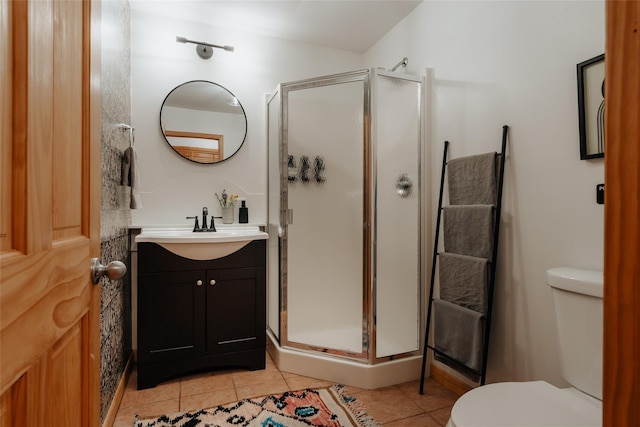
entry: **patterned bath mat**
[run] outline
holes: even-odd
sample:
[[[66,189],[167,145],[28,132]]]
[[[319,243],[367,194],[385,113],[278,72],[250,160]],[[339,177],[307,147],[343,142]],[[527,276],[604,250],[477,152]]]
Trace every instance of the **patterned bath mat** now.
[[[253,399],[246,399],[233,403],[196,411],[169,414],[150,419],[137,420],[133,427],[166,427],[170,426],[183,427],[303,427],[313,426],[334,427],[379,427],[378,423],[371,418],[362,404],[347,394],[343,386],[337,385],[325,389],[294,391]]]

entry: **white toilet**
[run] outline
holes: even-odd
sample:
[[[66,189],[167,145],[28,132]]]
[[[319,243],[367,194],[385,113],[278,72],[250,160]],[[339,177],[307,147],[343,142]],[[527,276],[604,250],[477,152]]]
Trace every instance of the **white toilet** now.
[[[603,276],[600,272],[561,267],[547,270],[547,282],[552,288],[557,320],[563,377],[574,387],[561,389],[543,381],[494,383],[473,389],[459,398],[453,407],[447,427],[562,426],[602,426],[602,394]]]

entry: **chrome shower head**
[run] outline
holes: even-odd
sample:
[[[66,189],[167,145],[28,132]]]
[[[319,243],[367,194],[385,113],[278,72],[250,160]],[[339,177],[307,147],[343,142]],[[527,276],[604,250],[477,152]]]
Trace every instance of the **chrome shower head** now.
[[[406,67],[408,63],[408,58],[406,57],[404,57],[400,62],[393,67],[390,71],[394,72],[395,71],[400,67]]]

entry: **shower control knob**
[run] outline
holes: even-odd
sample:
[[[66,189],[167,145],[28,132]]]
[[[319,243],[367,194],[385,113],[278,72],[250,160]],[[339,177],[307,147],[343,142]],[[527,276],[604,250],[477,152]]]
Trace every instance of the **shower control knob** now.
[[[216,282],[213,278],[211,281],[210,279],[210,285],[213,286],[217,283]]]
[[[397,194],[402,198],[407,198],[411,195],[413,187],[413,183],[407,173],[402,173],[397,179],[395,186]]]
[[[203,285],[203,281],[201,280],[197,280],[196,284],[197,286],[201,286]]]

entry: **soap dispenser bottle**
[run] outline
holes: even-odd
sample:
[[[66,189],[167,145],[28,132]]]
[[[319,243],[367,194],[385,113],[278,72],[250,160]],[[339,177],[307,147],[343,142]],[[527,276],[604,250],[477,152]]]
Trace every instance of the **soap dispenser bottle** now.
[[[246,201],[242,199],[241,203],[241,207],[239,209],[239,223],[248,223],[248,209],[246,206]]]

